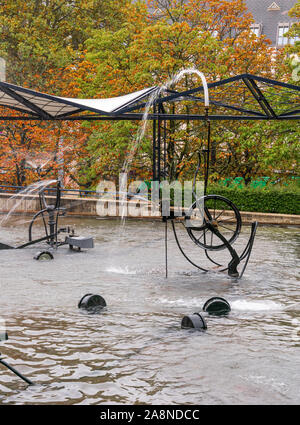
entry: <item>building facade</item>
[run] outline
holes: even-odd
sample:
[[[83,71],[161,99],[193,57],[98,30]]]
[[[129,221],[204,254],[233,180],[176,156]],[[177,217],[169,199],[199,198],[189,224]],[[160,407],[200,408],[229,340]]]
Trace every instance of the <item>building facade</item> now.
[[[295,19],[291,18],[288,13],[291,8],[296,4],[296,0],[278,0],[274,1],[270,0],[244,0],[249,10],[252,14],[255,22],[251,27],[252,31],[258,36],[263,34],[272,41],[272,46],[279,48],[283,47],[288,44],[294,44],[296,40],[295,38],[289,38],[285,35],[291,26],[295,21]]]

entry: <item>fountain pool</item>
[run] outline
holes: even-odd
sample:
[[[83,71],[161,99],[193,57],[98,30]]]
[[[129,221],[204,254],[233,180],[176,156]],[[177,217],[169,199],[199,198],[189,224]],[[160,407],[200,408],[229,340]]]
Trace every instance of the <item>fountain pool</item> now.
[[[67,246],[60,247],[54,256],[54,261],[34,261],[33,257],[39,247],[2,251],[0,271],[1,297],[0,315],[6,322],[9,340],[1,343],[0,350],[6,360],[36,384],[29,387],[4,367],[0,370],[0,404],[244,404],[300,404],[300,377],[296,371],[300,369],[300,289],[296,274],[299,254],[298,228],[262,227],[258,229],[251,261],[241,281],[230,280],[226,275],[204,274],[189,265],[178,250],[173,235],[169,231],[169,279],[164,278],[164,223],[156,221],[127,220],[124,231],[120,232],[119,221],[107,219],[77,219],[69,217],[61,220],[62,224],[74,224],[78,232],[93,236],[96,248],[80,253],[70,251]],[[205,301],[212,296],[225,297],[231,305],[231,313],[226,317],[205,316],[208,327],[206,333],[180,329],[182,316],[201,310]],[[78,301],[86,293],[100,294],[106,299],[107,307],[101,314],[91,315],[77,308]],[[11,223],[1,229],[1,240],[17,245],[26,239],[28,225]],[[248,234],[241,234],[242,243],[246,243]]]

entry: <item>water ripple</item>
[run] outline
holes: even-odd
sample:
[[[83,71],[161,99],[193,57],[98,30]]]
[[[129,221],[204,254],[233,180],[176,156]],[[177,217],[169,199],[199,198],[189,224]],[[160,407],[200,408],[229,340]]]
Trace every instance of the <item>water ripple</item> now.
[[[16,252],[1,251],[1,314],[6,324],[9,340],[1,343],[1,351],[4,359],[37,384],[29,387],[1,365],[0,404],[221,404],[300,404],[300,378],[295,373],[300,367],[299,353],[300,341],[300,286],[295,272],[298,262],[297,229],[271,228],[259,228],[251,261],[242,282],[235,282],[222,275],[200,273],[185,262],[170,235],[169,246],[169,279],[164,279],[164,270],[162,237],[164,230],[163,223],[129,222],[120,240],[117,222],[109,220],[73,220],[78,231],[93,233],[97,241],[95,249],[84,253],[71,253],[63,247],[56,251],[54,263],[40,263],[32,260],[35,250],[29,249]],[[209,327],[205,333],[181,330],[180,325],[182,316],[201,310],[204,302],[212,296],[223,296],[231,303],[231,313],[226,317],[214,317],[202,312]],[[106,299],[107,307],[101,314],[88,314],[77,309],[78,302],[85,293],[98,293]],[[8,227],[2,229],[6,241],[21,236]]]

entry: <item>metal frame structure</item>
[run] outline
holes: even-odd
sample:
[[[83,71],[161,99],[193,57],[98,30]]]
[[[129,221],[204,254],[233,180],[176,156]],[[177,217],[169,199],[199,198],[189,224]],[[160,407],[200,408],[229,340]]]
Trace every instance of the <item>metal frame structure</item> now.
[[[225,79],[208,85],[202,73],[198,73],[202,80],[202,86],[180,92],[169,88],[151,87],[132,94],[110,99],[70,99],[49,95],[0,81],[0,105],[18,111],[18,115],[0,115],[0,121],[12,120],[23,121],[55,121],[130,120],[134,121],[147,119],[153,121],[153,181],[160,183],[161,177],[165,177],[166,167],[166,134],[167,122],[175,120],[186,121],[205,121],[207,125],[207,147],[204,152],[205,162],[205,183],[204,200],[213,197],[217,201],[217,195],[210,195],[206,197],[209,167],[210,149],[210,135],[211,121],[231,120],[240,121],[258,120],[265,121],[300,120],[300,87],[263,77],[249,74],[243,74]],[[204,237],[202,244],[198,243],[192,231],[188,230],[188,234],[194,242],[204,248],[206,256],[209,260],[231,276],[240,278],[244,272],[251,253],[257,226],[256,222],[252,224],[251,233],[249,240],[242,254],[238,255],[230,242],[221,233],[215,220],[208,207],[204,206],[203,223],[194,230],[205,234],[208,230],[218,237],[221,248],[229,250],[232,259],[226,268],[212,259],[209,253],[210,248]],[[182,113],[174,114],[166,113],[165,105],[174,102],[190,101],[195,102],[197,106],[195,114],[186,114]],[[201,270],[208,271],[192,262],[182,249],[177,236],[174,224],[174,217],[167,217],[165,221],[167,227],[167,219],[171,219],[176,241],[180,250],[190,263]],[[246,261],[240,275],[237,271],[237,266],[242,260]],[[146,106],[148,110],[150,101],[153,110],[145,115],[143,111]],[[225,204],[230,207],[232,202],[223,197]],[[238,212],[235,220],[240,221]],[[211,250],[216,250],[216,246],[211,246]],[[238,230],[233,238],[238,237]],[[54,237],[51,233],[51,243]],[[196,200],[194,207],[198,205]],[[53,227],[54,221],[50,221]]]
[[[151,95],[161,90],[156,86],[133,93],[130,99],[126,96],[121,97],[117,107],[106,107],[110,100],[104,98],[106,110],[100,109],[103,101],[96,99],[72,99],[59,97],[39,92],[4,82],[0,82],[0,105],[16,110],[20,114],[6,115],[0,115],[0,120],[33,121],[73,121],[130,120],[134,121],[147,119],[153,121],[153,181],[159,181],[161,176],[161,154],[165,155],[162,162],[166,162],[165,151],[162,147],[162,138],[165,139],[167,121],[201,120],[209,122],[213,121],[232,120],[237,121],[252,120],[300,120],[300,87],[263,77],[250,74],[242,74],[212,83],[207,84],[210,96],[210,110],[203,108],[203,86],[180,92],[166,88],[153,102],[153,111],[148,113],[146,117],[143,112]],[[199,114],[170,114],[165,112],[164,104],[180,101],[191,101],[199,103]]]
[[[209,120],[300,120],[300,87],[263,77],[247,74],[242,74],[213,83],[208,84],[212,111],[209,115]],[[160,88],[155,86],[144,90],[130,101],[124,103],[119,107],[107,112],[96,107],[97,104],[85,104],[83,99],[69,99],[46,94],[4,82],[0,82],[0,106],[5,106],[20,112],[20,115],[0,115],[0,120],[15,120],[19,121],[50,120],[62,121],[85,120],[141,120],[145,118],[143,112],[135,112],[144,108],[147,104],[144,100]],[[196,95],[203,93],[203,86],[180,92],[166,88],[166,94],[153,101],[157,108],[147,116],[147,120],[206,120],[206,112],[192,115],[184,114],[167,114],[158,106],[168,102],[187,100],[203,103],[203,98]],[[48,113],[45,105],[49,107],[53,103],[61,113]],[[4,96],[11,99],[9,104],[4,102]],[[68,112],[62,112],[67,107],[74,108]],[[228,101],[224,98],[232,93],[236,96],[229,96]],[[249,107],[244,106],[247,97]]]

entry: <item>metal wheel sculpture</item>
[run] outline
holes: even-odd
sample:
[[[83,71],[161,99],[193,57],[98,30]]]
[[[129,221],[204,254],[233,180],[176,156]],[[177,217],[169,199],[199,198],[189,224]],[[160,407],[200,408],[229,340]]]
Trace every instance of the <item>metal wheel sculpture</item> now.
[[[194,266],[203,271],[228,271],[228,275],[235,278],[241,278],[246,268],[252,249],[258,223],[256,222],[252,223],[250,236],[245,248],[239,256],[233,245],[236,241],[241,231],[242,225],[241,215],[237,207],[232,201],[225,197],[215,194],[210,194],[197,198],[195,191],[195,184],[201,161],[201,155],[199,152],[198,157],[198,165],[194,176],[193,193],[195,200],[185,215],[183,224],[187,233],[194,244],[203,249],[210,266],[203,266],[195,263],[185,251],[180,242],[176,230],[174,217],[170,217],[176,242],[180,250],[186,259]],[[210,151],[209,146],[209,136],[208,138],[208,148],[204,152],[205,159],[204,164],[204,193],[207,189],[208,179],[209,155]],[[229,261],[223,255],[222,259],[216,257],[216,253],[226,249],[230,256]],[[237,266],[245,259],[241,272],[238,271]]]
[[[207,190],[209,174],[210,148],[211,133],[209,115],[209,101],[208,88],[205,77],[201,75],[204,93],[204,102],[206,114],[205,119],[207,127],[207,147],[202,152],[198,152],[198,165],[195,173],[193,187],[193,195],[195,200],[188,210],[185,215],[183,224],[188,235],[194,244],[204,250],[205,257],[210,266],[204,266],[197,263],[190,258],[190,253],[187,254],[179,240],[175,225],[175,217],[164,217],[166,224],[166,233],[167,231],[167,222],[170,218],[176,242],[180,250],[184,256],[192,265],[205,272],[212,270],[221,271],[227,271],[230,277],[241,278],[246,268],[251,253],[258,224],[257,222],[252,223],[251,231],[249,239],[241,254],[238,254],[233,245],[237,240],[241,231],[242,225],[241,215],[236,205],[228,199],[222,196],[215,194],[207,194]],[[202,153],[204,157],[204,196],[198,198],[195,192],[195,187],[196,179],[200,168]],[[217,252],[226,250],[229,256],[226,260],[224,255],[222,259],[216,257]],[[244,259],[244,263],[241,271],[239,273],[237,267]],[[167,273],[167,247],[166,249],[166,275]]]
[[[240,212],[234,204],[228,199],[219,195],[207,195],[193,203],[189,211],[185,217],[185,224],[188,234],[194,243],[206,250],[217,251],[226,248],[225,244],[216,236],[215,232],[211,230],[210,225],[219,231],[227,240],[231,244],[236,240],[240,232],[242,223]]]
[[[256,222],[252,223],[250,237],[243,251],[239,255],[233,245],[238,238],[242,225],[241,217],[238,209],[231,201],[218,195],[206,195],[202,200],[205,206],[209,202],[221,201],[233,209],[212,212],[210,208],[204,206],[204,213],[202,219],[195,218],[198,222],[193,224],[193,220],[190,213],[186,216],[183,223],[179,222],[184,225],[186,231],[193,243],[204,251],[206,261],[210,265],[200,265],[191,259],[191,252],[184,249],[177,232],[176,227],[177,223],[174,218],[171,218],[172,227],[177,245],[185,258],[195,267],[205,272],[212,271],[219,272],[223,272],[227,271],[230,277],[241,278],[246,268],[252,249],[258,223]],[[224,254],[223,259],[216,258],[216,253],[225,249],[229,254],[229,262]],[[189,208],[194,212],[201,200],[201,198]],[[238,271],[237,267],[244,260],[241,272]],[[221,218],[223,214],[225,218]]]
[[[29,225],[28,234],[28,242],[18,246],[13,246],[1,243],[0,244],[0,249],[20,249],[28,247],[36,244],[42,242],[46,242],[51,248],[55,248],[65,243],[58,241],[58,235],[62,232],[68,232],[70,228],[58,228],[59,217],[65,214],[65,209],[60,207],[61,201],[61,190],[60,183],[58,180],[56,183],[56,189],[52,188],[52,192],[55,196],[55,201],[54,205],[48,205],[45,196],[46,187],[41,188],[38,193],[39,199],[40,209],[33,217]],[[33,225],[40,216],[43,222],[44,229],[45,235],[36,239],[33,239],[32,234]]]
[[[58,247],[61,243],[57,239],[58,234],[63,230],[58,228],[58,222],[59,216],[65,215],[65,209],[60,207],[61,201],[61,192],[60,183],[61,182],[57,181],[56,186],[56,197],[54,205],[49,205],[46,200],[45,193],[46,186],[39,191],[39,201],[41,210],[35,214],[29,226],[29,242],[32,242],[32,228],[34,223],[36,219],[40,216],[42,217],[45,233],[45,238],[47,243],[52,247]],[[48,228],[45,217],[45,214],[48,214]]]

